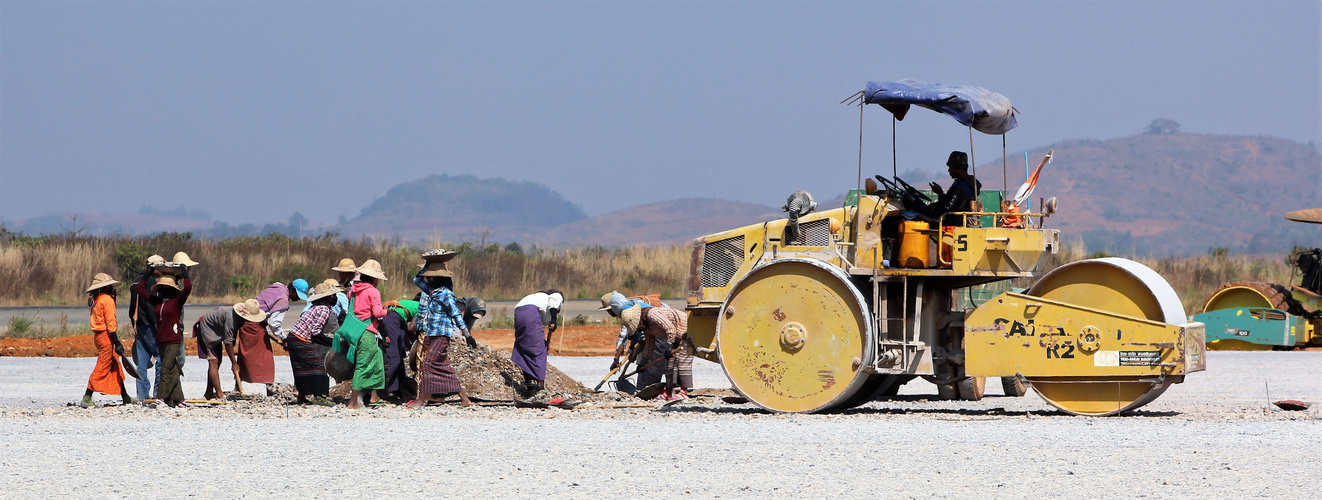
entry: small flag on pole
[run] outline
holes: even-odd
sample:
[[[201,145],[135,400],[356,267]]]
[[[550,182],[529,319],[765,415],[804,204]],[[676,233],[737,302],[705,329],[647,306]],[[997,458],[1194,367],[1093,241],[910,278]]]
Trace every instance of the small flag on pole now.
[[[1018,189],[1012,201],[1015,206],[1023,206],[1028,200],[1037,185],[1040,175],[1044,166],[1053,159],[1054,149],[1047,153],[1029,178]]]

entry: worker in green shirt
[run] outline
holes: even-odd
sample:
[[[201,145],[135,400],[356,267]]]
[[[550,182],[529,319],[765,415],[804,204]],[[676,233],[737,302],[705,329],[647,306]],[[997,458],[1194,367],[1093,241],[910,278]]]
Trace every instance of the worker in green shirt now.
[[[416,382],[406,374],[405,360],[412,342],[409,333],[412,329],[412,323],[418,312],[419,302],[415,300],[393,300],[385,303],[387,312],[381,323],[383,327],[382,333],[387,344],[384,349],[385,387],[372,398],[373,401],[383,398],[401,403],[413,400],[416,393]]]

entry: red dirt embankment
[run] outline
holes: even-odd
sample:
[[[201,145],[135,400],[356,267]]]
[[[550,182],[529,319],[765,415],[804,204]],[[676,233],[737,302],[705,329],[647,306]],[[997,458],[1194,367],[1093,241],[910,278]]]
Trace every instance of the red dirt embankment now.
[[[607,356],[613,354],[619,326],[569,326],[557,330],[551,338],[550,351],[552,355],[573,356]],[[31,357],[95,357],[97,353],[91,334],[66,337],[31,339],[23,338],[0,338],[0,356]],[[478,330],[474,332],[475,338],[495,349],[512,350],[515,331],[511,330]],[[187,355],[196,355],[196,343],[190,336],[185,343]],[[279,345],[272,345],[275,355],[288,355]],[[132,338],[122,339],[127,350],[132,350]]]

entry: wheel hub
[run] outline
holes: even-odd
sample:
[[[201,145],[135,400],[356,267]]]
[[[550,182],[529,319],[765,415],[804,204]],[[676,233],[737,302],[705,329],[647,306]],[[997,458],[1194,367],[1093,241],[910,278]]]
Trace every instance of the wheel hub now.
[[[797,351],[801,349],[805,343],[807,338],[807,334],[805,328],[802,324],[795,322],[789,322],[782,327],[780,335],[780,342],[782,347],[789,351]]]
[[[1094,352],[1100,348],[1101,331],[1097,327],[1089,325],[1083,328],[1078,337],[1079,348],[1084,351],[1089,352]]]
[[[734,388],[752,402],[770,410],[786,412],[814,412],[839,407],[858,391],[870,376],[862,368],[870,365],[875,355],[875,338],[869,323],[870,314],[862,296],[849,281],[848,276],[830,264],[804,259],[782,259],[755,268],[733,285],[717,322],[717,348],[722,367]]]

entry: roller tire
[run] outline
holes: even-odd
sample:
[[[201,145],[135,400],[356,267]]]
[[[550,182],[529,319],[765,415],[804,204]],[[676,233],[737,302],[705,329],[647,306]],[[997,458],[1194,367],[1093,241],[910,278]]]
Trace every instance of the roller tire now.
[[[1252,289],[1258,292],[1263,298],[1269,302],[1270,307],[1284,311],[1293,315],[1300,316],[1307,313],[1297,301],[1295,301],[1289,289],[1281,285],[1265,282],[1239,281],[1224,284],[1211,294],[1208,298],[1216,297],[1221,291],[1231,288],[1240,287]]]
[[[734,389],[751,402],[770,411],[790,413],[814,413],[840,408],[853,400],[872,377],[864,368],[873,362],[876,341],[865,299],[843,271],[832,265],[813,259],[787,258],[759,265],[734,283],[717,320],[717,351],[722,368]]]
[[[979,401],[984,397],[986,381],[985,377],[967,377],[956,384],[958,395],[958,399],[966,401]]]
[[[937,384],[938,399],[943,400],[953,400],[958,399],[959,394],[955,383]],[[940,380],[949,380],[954,377],[952,368],[948,365],[939,365],[935,371],[934,376],[929,377],[929,381]]]
[[[1028,387],[1017,377],[1012,376],[1010,377],[1001,377],[1001,382],[1005,397],[1022,397],[1027,393]]]

